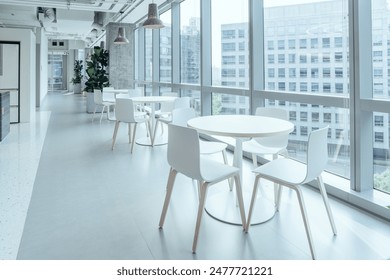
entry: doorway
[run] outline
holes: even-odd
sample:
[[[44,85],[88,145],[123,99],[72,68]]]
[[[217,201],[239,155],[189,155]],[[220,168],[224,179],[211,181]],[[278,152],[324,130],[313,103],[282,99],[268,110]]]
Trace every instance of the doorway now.
[[[53,53],[48,55],[48,66],[49,64],[48,73],[48,90],[51,91],[59,91],[66,90],[67,88],[67,75],[66,66],[67,56],[62,53],[61,54],[57,53]]]

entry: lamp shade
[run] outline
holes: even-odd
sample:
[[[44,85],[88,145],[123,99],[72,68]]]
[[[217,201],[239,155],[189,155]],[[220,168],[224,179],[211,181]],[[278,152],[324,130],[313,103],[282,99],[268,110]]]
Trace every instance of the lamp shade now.
[[[125,31],[124,27],[119,27],[118,30],[118,34],[115,40],[114,39],[114,44],[128,44],[129,42],[127,38],[125,36]]]
[[[143,27],[145,28],[156,29],[163,28],[164,26],[163,22],[158,18],[158,13],[157,4],[153,3],[150,3],[148,7],[148,16],[147,20],[143,23]]]

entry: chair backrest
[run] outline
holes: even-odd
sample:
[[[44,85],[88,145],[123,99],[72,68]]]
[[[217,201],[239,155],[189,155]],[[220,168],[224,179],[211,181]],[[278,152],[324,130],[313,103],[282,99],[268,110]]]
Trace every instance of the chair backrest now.
[[[192,108],[177,108],[172,111],[172,122],[170,123],[180,126],[185,126],[186,128],[187,124],[188,120],[189,120],[196,117],[196,111]]]
[[[304,183],[311,181],[319,176],[326,166],[328,158],[327,135],[329,126],[313,131],[310,133],[308,141],[307,158],[307,174]]]
[[[282,134],[284,135],[280,135],[272,136],[268,137],[256,138],[256,141],[260,144],[264,146],[271,147],[281,147],[286,148],[288,144],[288,139],[289,135],[287,134]],[[258,107],[255,114],[259,116],[271,117],[280,119],[284,120],[288,120],[288,111],[285,110],[280,108],[266,107]]]
[[[160,111],[163,113],[171,113],[175,106],[174,102],[162,102],[160,106]],[[163,92],[162,91],[161,96],[165,96],[178,97],[178,93],[174,92]]]
[[[110,90],[114,90],[114,87],[104,87],[103,90],[103,101],[107,100],[110,101],[114,101],[115,99],[115,94],[114,92],[110,92]]]
[[[185,97],[176,98],[174,102],[174,109],[181,108],[189,108],[190,106],[190,97],[187,96]]]
[[[133,123],[135,122],[134,109],[134,104],[132,99],[128,98],[117,98],[116,102],[115,111],[115,116],[117,121],[125,122],[129,123]]]
[[[175,107],[175,102],[162,102],[160,106],[160,112],[163,113],[171,113],[172,111]],[[178,95],[177,93],[173,92],[165,92],[161,93],[161,96],[166,96],[177,97]]]
[[[103,96],[102,91],[98,89],[94,89],[94,103],[97,104],[102,104],[103,102]]]
[[[288,120],[288,112],[285,110],[280,108],[268,107],[258,107],[257,109],[256,107],[256,111],[255,115],[262,116],[264,116],[276,118],[286,120]]]
[[[200,166],[200,158],[199,137],[198,132],[194,129],[187,127],[180,126],[172,124],[168,124],[168,146],[167,157],[169,165],[174,169],[179,172],[189,177],[199,181],[203,180],[201,175]]]

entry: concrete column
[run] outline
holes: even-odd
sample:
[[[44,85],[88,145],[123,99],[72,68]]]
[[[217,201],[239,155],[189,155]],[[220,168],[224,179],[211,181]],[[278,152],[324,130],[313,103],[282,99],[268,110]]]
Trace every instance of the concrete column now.
[[[117,88],[134,88],[134,30],[135,26],[133,24],[123,23],[109,23],[106,27],[106,48],[109,52],[109,68],[108,66],[110,86]],[[125,27],[125,37],[129,40],[129,44],[117,45],[113,43],[118,34],[118,27]]]

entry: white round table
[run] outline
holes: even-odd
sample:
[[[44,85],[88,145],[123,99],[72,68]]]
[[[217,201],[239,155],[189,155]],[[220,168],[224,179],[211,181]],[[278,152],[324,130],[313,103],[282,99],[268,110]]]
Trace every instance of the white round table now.
[[[155,104],[157,103],[172,102],[178,97],[170,96],[142,96],[138,97],[131,97],[134,103],[143,104],[151,104],[151,109],[150,118],[151,130],[153,134],[155,130]],[[156,135],[151,135],[151,137],[146,137],[140,138],[136,140],[136,143],[140,145],[150,146],[155,145],[162,145],[167,144],[167,140],[162,138],[156,138]],[[154,141],[151,140],[154,139]]]
[[[188,121],[187,125],[195,129],[201,133],[220,136],[227,136],[235,139],[235,144],[233,165],[239,168],[241,171],[240,177],[242,182],[242,161],[243,155],[242,146],[242,142],[248,138],[257,137],[263,137],[274,136],[282,134],[288,134],[294,130],[294,124],[288,121],[270,117],[247,115],[213,115],[194,118]],[[219,220],[227,223],[241,225],[241,220],[239,210],[236,206],[236,200],[234,192],[223,192],[209,197],[206,207],[207,214]],[[275,208],[274,203],[263,197],[259,197],[257,202],[256,213],[253,213],[252,224],[257,224],[265,222],[272,218],[275,213]],[[228,202],[232,207],[224,207]],[[247,196],[244,194],[244,198]]]

